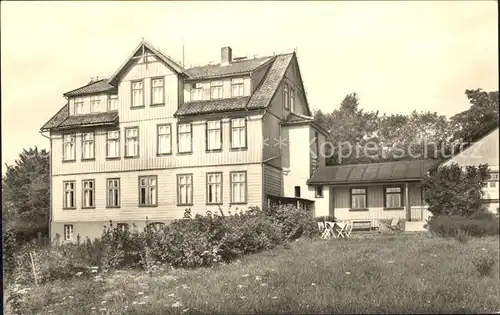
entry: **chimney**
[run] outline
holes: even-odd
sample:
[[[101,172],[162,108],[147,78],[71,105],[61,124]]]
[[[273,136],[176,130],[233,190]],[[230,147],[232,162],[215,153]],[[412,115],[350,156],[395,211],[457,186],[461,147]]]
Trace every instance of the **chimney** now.
[[[221,48],[221,65],[229,65],[232,61],[232,51],[231,47],[228,46],[226,47]]]

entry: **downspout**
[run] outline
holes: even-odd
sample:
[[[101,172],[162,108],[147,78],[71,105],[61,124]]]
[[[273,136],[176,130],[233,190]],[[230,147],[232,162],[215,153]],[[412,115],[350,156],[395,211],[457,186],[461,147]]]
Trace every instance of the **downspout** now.
[[[38,132],[44,137],[50,140],[50,150],[49,155],[50,153],[49,166],[49,176],[50,180],[49,187],[49,219],[48,234],[49,244],[51,243],[52,237],[51,231],[52,229],[52,198],[53,200],[52,193],[52,140],[50,136],[48,136],[44,135],[42,129]],[[49,133],[50,135],[50,131],[49,129]]]

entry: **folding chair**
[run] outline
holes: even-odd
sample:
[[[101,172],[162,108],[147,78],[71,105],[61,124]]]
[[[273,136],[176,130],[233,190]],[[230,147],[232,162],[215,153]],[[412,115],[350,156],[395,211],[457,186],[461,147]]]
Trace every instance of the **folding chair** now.
[[[345,226],[341,233],[341,237],[348,238],[350,237],[351,232],[353,228],[353,223],[351,221],[347,221]]]
[[[334,235],[333,232],[333,225],[329,222],[325,222],[325,228],[321,236],[321,239],[329,239]]]
[[[340,238],[343,237],[343,234],[347,226],[347,223],[345,222],[339,222],[335,223],[335,236],[336,238]]]
[[[391,222],[390,226],[388,227],[392,230],[401,230],[399,226],[399,222],[400,218],[398,217],[394,217]]]

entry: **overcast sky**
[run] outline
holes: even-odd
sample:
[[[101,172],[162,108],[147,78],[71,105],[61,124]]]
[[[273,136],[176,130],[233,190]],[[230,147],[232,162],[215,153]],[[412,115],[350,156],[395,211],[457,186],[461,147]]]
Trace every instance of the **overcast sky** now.
[[[389,113],[408,113],[412,111],[436,111],[448,116],[469,108],[464,89],[481,88],[488,91],[498,89],[498,18],[496,1],[475,1],[341,2],[335,1],[313,2],[132,2],[3,2],[1,3],[2,163],[12,164],[22,149],[31,147],[48,148],[50,142],[38,133],[40,127],[65,104],[63,93],[88,83],[90,77],[112,75],[140,42],[143,37],[175,59],[182,60],[182,37],[185,43],[185,62],[187,66],[220,61],[220,47],[232,46],[234,56],[264,55],[296,49],[308,99],[312,108],[330,111],[337,107],[347,93],[358,92],[361,108]]]

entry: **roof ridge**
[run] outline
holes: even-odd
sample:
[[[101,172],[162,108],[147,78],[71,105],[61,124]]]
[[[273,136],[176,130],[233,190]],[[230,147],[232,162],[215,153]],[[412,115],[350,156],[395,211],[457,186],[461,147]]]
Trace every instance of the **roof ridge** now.
[[[399,160],[394,160],[377,162],[367,163],[358,163],[346,164],[330,165],[326,165],[323,167],[333,167],[350,166],[357,165],[355,166],[370,165],[393,163],[409,163],[415,161],[419,161],[422,163],[429,161],[439,161],[436,159],[432,159],[428,158],[430,159],[419,159]]]

